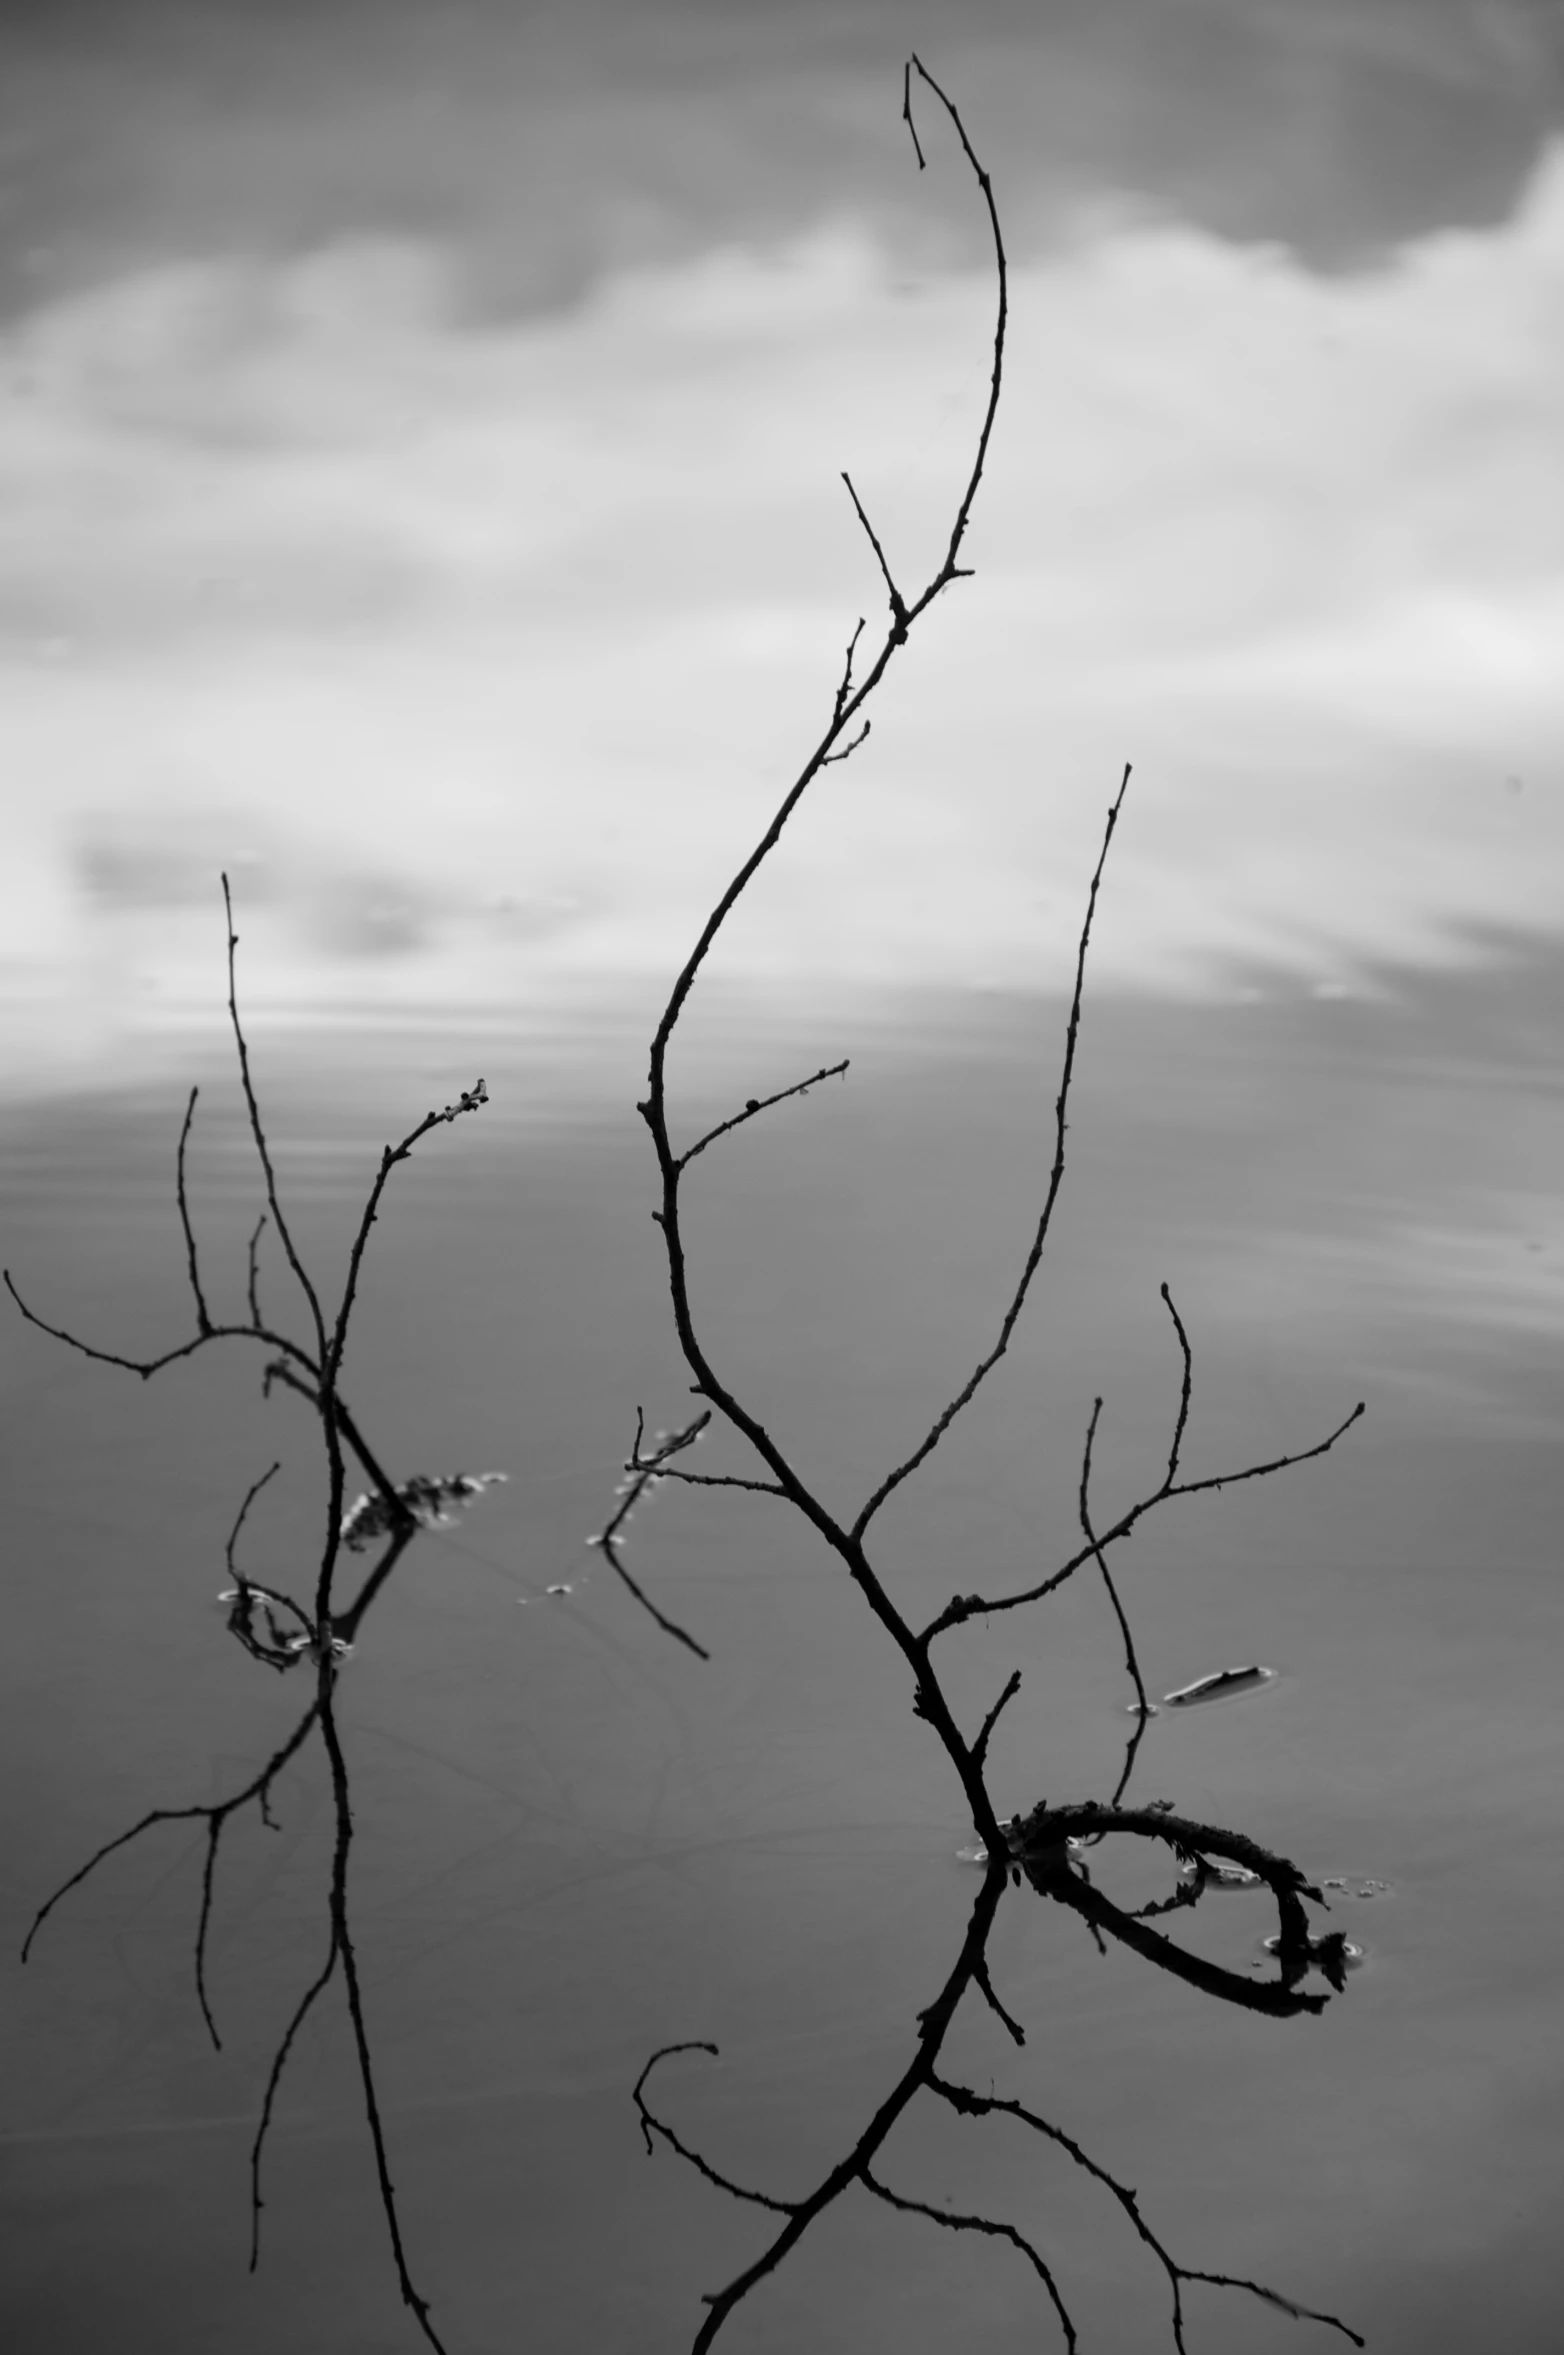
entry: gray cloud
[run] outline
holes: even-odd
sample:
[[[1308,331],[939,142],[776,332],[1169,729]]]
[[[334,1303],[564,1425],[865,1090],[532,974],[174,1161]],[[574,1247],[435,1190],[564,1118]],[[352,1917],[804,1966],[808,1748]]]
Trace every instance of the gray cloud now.
[[[241,916],[264,909],[279,915],[300,943],[316,953],[349,960],[391,960],[417,955],[428,947],[439,918],[452,912],[450,898],[375,860],[355,867],[269,820],[238,808],[203,812],[173,804],[86,813],[78,827],[74,864],[78,887],[97,915],[132,920],[167,917],[192,909],[219,912],[220,873],[228,870]]]
[[[1236,239],[1279,241],[1319,268],[1345,268],[1430,228],[1503,219],[1564,112],[1564,21],[1537,0],[1046,0],[729,0],[509,0],[206,0],[182,6],[11,2],[0,22],[0,308],[25,309],[48,293],[171,254],[292,252],[346,235],[433,236],[465,259],[470,299],[487,312],[557,308],[627,259],[667,258],[732,238],[780,235],[825,212],[856,208],[909,236],[979,236],[966,187],[912,174],[895,98],[903,46],[919,42],[980,130],[1019,243],[1041,240],[1080,199],[1118,191]]]

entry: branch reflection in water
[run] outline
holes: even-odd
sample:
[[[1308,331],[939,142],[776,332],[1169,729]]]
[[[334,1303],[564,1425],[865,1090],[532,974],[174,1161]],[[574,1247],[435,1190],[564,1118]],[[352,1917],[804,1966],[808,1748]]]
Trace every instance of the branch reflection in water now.
[[[865,1544],[880,1507],[930,1458],[1006,1352],[1045,1250],[1062,1184],[1088,952],[1103,876],[1131,777],[1127,766],[1110,809],[1081,927],[1054,1119],[1054,1149],[1040,1213],[993,1343],[908,1453],[880,1481],[852,1520],[839,1519],[805,1478],[782,1443],[716,1368],[691,1302],[683,1185],[692,1162],[735,1128],[849,1070],[845,1060],[766,1098],[756,1097],[681,1150],[673,1141],[667,1084],[668,1049],[709,951],[808,789],[866,742],[866,706],[929,606],[971,570],[958,560],[983,476],[1001,395],[1008,310],[1006,254],[990,177],[974,151],[957,107],[914,54],[904,74],[903,110],[920,170],[927,166],[912,102],[926,90],[943,111],[987,208],[998,298],[987,404],[941,562],[916,596],[904,595],[850,478],[843,478],[885,588],[890,617],[879,649],[856,676],[863,621],[851,633],[828,725],[761,838],[714,907],[673,987],[651,1044],[647,1094],[639,1106],[656,1154],[662,1190],[653,1216],[661,1230],[677,1336],[705,1416],[719,1417],[759,1460],[761,1471],[725,1477],[793,1505],[834,1555],[910,1668],[913,1713],[933,1730],[961,1783],[985,1870],[960,1949],[942,1988],[919,2017],[915,2052],[850,2149],[808,2193],[791,2200],[739,2183],[683,2138],[647,2097],[653,2070],[682,2052],[717,2050],[701,2040],[666,2045],[649,2058],[633,2090],[647,2151],[659,2140],[722,2192],[783,2219],[779,2231],[750,2265],[714,2295],[692,2345],[702,2355],[738,2307],[796,2249],[813,2223],[855,2186],[898,2211],[1013,2246],[1035,2275],[1072,2350],[1078,2335],[1053,2267],[1034,2241],[1011,2224],[905,2197],[876,2172],[885,2144],[917,2095],[926,2092],[964,2117],[1010,2116],[1064,2150],[1115,2197],[1170,2282],[1174,2345],[1185,2350],[1184,2285],[1227,2286],[1363,2344],[1347,2325],[1257,2281],[1182,2265],[1143,2220],[1136,2197],[1061,2129],[1019,2102],[977,2092],[940,2075],[936,2064],[963,1998],[974,1987],[1019,2046],[1025,2033],[994,1991],[986,1954],[1001,1903],[1012,1883],[1074,1910],[1105,1953],[1108,1937],[1207,1995],[1277,2019],[1321,2012],[1329,1997],[1302,1984],[1313,1974],[1340,1992],[1350,1957],[1339,1932],[1313,1937],[1303,1901],[1326,1902],[1298,1866],[1240,1833],[1178,1815],[1169,1803],[1123,1804],[1152,1708],[1108,1555],[1150,1512],[1172,1500],[1258,1479],[1326,1454],[1363,1413],[1361,1404],[1316,1444],[1215,1474],[1184,1478],[1181,1464],[1192,1410],[1194,1352],[1167,1284],[1160,1291],[1180,1350],[1180,1390],[1163,1478],[1106,1527],[1097,1527],[1091,1501],[1093,1459],[1105,1402],[1096,1398],[1088,1422],[1077,1494],[1082,1546],[1050,1574],[1014,1593],[958,1593],[920,1630],[903,1615]],[[1135,1697],[1133,1727],[1113,1799],[1037,1805],[1002,1822],[987,1780],[989,1739],[1022,1682],[1013,1670],[973,1736],[963,1733],[932,1658],[935,1641],[967,1623],[1042,1601],[1088,1564],[1095,1565],[1113,1608]],[[1199,1958],[1150,1925],[1150,1916],[1193,1906],[1234,1869],[1267,1887],[1278,1913],[1273,1975],[1266,1980]],[[1173,1896],[1128,1913],[1093,1885],[1086,1849],[1129,1835],[1171,1848],[1182,1874]],[[698,1426],[645,1457],[639,1425],[627,1470],[704,1482],[670,1460]]]

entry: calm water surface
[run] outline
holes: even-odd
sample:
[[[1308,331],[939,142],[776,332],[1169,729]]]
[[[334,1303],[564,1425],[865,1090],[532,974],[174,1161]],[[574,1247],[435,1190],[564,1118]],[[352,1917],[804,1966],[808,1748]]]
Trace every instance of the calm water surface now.
[[[1564,1110],[1554,1066],[1561,967],[1520,960],[1360,1002],[1265,994],[1214,1011],[1114,1002],[1092,1008],[1060,1222],[1022,1342],[937,1460],[881,1517],[877,1559],[917,1617],[959,1588],[1019,1586],[1073,1549],[1078,1451],[1093,1396],[1107,1397],[1098,1496],[1104,1511],[1158,1477],[1179,1374],[1157,1283],[1170,1281],[1197,1351],[1192,1474],[1311,1444],[1364,1396],[1370,1417],[1328,1460],[1154,1517],[1121,1557],[1125,1595],[1155,1690],[1254,1659],[1279,1671],[1265,1690],[1154,1722],[1133,1790],[1246,1830],[1316,1873],[1390,1884],[1335,1911],[1368,1959],[1322,2018],[1268,2023],[1201,1999],[1025,1892],[1007,1899],[990,1956],[1026,2050],[970,2003],[945,2065],[1042,2110],[1139,2190],[1148,2217],[1185,2263],[1260,2277],[1351,2320],[1380,2351],[1556,2347],[1564,2330],[1552,2197],[1564,2135],[1558,1414],[1564,1402]],[[352,1900],[411,2265],[454,2355],[661,2355],[688,2345],[711,2291],[764,2246],[768,2225],[639,2140],[629,2087],[654,2046],[691,2037],[722,2046],[665,2066],[662,2112],[730,2174],[786,2197],[846,2151],[911,2054],[915,2015],[946,1976],[975,1888],[955,1778],[910,1709],[905,1669],[816,1545],[768,1500],[663,1490],[636,1519],[629,1563],[713,1651],[705,1666],[658,1635],[580,1540],[602,1522],[639,1401],[655,1425],[689,1412],[660,1275],[633,1042],[594,1038],[566,1061],[518,1061],[496,1039],[310,1040],[267,1034],[255,1049],[287,1198],[317,1268],[335,1265],[381,1142],[485,1071],[493,1108],[427,1140],[377,1228],[344,1387],[397,1474],[505,1468],[512,1483],[406,1556],[341,1687],[357,1809]],[[367,2355],[418,2344],[395,2293],[337,1994],[298,2039],[270,2148],[262,2266],[246,2274],[248,2145],[277,2034],[324,1952],[330,1800],[315,1756],[279,1786],[276,1830],[241,1821],[222,1850],[210,1972],[224,2050],[206,2044],[190,1979],[200,1834],[159,1828],[59,1908],[5,2005],[6,2344],[22,2354],[270,2355],[283,2346]],[[961,1380],[990,1334],[1043,1172],[1059,1010],[995,1000],[888,1028],[713,1033],[685,1092],[690,1128],[849,1050],[854,1073],[724,1142],[691,1176],[696,1298],[716,1358],[838,1510],[849,1511]],[[260,1399],[260,1352],[217,1348],[147,1384],[70,1356],[12,1316],[4,1326],[6,1906],[13,1955],[36,1903],[95,1846],[151,1806],[218,1797],[268,1755],[298,1699],[226,1638],[215,1602],[236,1501],[275,1455],[285,1463],[246,1537],[251,1575],[305,1584],[323,1497],[303,1409]],[[39,1312],[134,1353],[174,1344],[189,1329],[170,1179],[181,1079],[9,1110],[3,1256]],[[1056,2342],[1035,2282],[1016,2253],[854,2200],[840,2206],[729,2326],[733,2349],[1022,2350]],[[1163,2280],[1110,2202],[1019,2128],[913,2111],[882,2164],[896,2189],[1014,2219],[1054,2260],[1088,2345],[1126,2355],[1170,2345]],[[1080,1580],[1046,1605],[949,1638],[942,1665],[969,1723],[1018,1664],[1026,1682],[994,1745],[997,1786],[1017,1805],[1111,1790],[1126,1729],[1124,1669],[1102,1592]],[[190,1168],[211,1293],[237,1308],[258,1186],[216,1045]],[[1342,2343],[1244,2299],[1192,2289],[1190,2346],[1217,2355]],[[1210,1900],[1188,1939],[1243,1966],[1271,1920],[1241,1894]],[[276,1254],[262,1261],[267,1311],[298,1323]],[[746,1468],[714,1439],[702,1468]]]

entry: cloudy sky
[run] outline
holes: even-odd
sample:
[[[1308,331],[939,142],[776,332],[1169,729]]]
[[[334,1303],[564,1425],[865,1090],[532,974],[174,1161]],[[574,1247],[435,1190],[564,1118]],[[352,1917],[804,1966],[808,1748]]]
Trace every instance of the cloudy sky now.
[[[1121,987],[1228,992],[1269,971],[1321,992],[1543,945],[1564,925],[1564,20],[1539,0],[271,0],[6,0],[0,22],[0,1085],[93,1073],[213,1005],[222,940],[214,877],[227,863],[239,887],[252,1004],[338,1014],[454,1007],[543,1024],[648,995],[760,828],[823,719],[852,622],[883,614],[876,573],[839,481],[849,467],[907,584],[936,563],[985,392],[994,287],[977,192],[930,106],[920,176],[900,116],[902,57],[914,43],[953,95],[993,176],[1013,263],[1007,395],[968,551],[978,574],[942,599],[891,678],[865,752],[829,777],[721,953],[721,975],[774,993],[1051,983],[1063,967],[1104,806],[1127,759],[1136,791],[1101,929],[1099,975]]]

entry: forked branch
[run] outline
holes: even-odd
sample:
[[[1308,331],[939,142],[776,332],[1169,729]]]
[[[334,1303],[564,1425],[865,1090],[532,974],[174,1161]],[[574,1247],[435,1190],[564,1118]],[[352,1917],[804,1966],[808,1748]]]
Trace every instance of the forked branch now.
[[[1173,2294],[1173,2340],[1184,2349],[1182,2285],[1195,2280],[1244,2290],[1282,2310],[1355,2333],[1260,2284],[1180,2266],[1146,2228],[1133,2198],[1067,2137],[1018,2105],[971,2095],[934,2075],[941,2045],[964,1993],[973,1987],[1017,2043],[1024,2032],[994,1990],[985,1959],[989,1930],[1011,1881],[1075,1910],[1105,1953],[1108,1936],[1204,1993],[1275,2018],[1319,2011],[1328,1998],[1302,1984],[1312,1973],[1340,1991],[1348,1958],[1340,1936],[1313,1938],[1303,1899],[1324,1900],[1298,1867],[1243,1835],[1174,1814],[1169,1803],[1133,1809],[1122,1802],[1153,1709],[1108,1553],[1157,1505],[1305,1463],[1328,1452],[1363,1412],[1361,1405],[1318,1444],[1242,1469],[1187,1480],[1181,1465],[1191,1413],[1193,1366],[1189,1337],[1166,1285],[1161,1290],[1180,1347],[1181,1383],[1165,1470],[1154,1488],[1102,1528],[1091,1498],[1101,1399],[1089,1422],[1076,1504],[1084,1545],[1059,1569],[1018,1594],[959,1594],[920,1632],[908,1623],[867,1551],[866,1536],[882,1505],[928,1460],[1007,1351],[1045,1253],[1063,1182],[1088,959],[1100,891],[1131,777],[1126,764],[1110,806],[1080,928],[1053,1118],[1051,1159],[1025,1255],[989,1348],[914,1446],[879,1480],[852,1521],[842,1522],[799,1472],[782,1442],[721,1375],[696,1324],[690,1294],[682,1183],[691,1162],[731,1129],[814,1082],[758,1099],[681,1150],[673,1142],[667,1091],[668,1049],[707,954],[761,866],[773,855],[804,792],[865,740],[865,707],[935,596],[968,570],[958,560],[985,470],[1003,376],[1008,297],[1005,252],[991,184],[954,105],[915,55],[904,73],[904,112],[920,170],[926,162],[913,113],[914,88],[927,89],[943,108],[988,209],[998,293],[988,401],[941,562],[917,596],[905,594],[850,475],[842,476],[889,601],[889,626],[876,654],[858,670],[862,619],[850,636],[826,727],[755,845],[713,907],[674,982],[651,1041],[647,1092],[638,1109],[650,1132],[662,1185],[657,1209],[675,1324],[695,1395],[746,1439],[760,1461],[759,1477],[693,1474],[665,1465],[674,1443],[643,1459],[639,1436],[627,1470],[636,1481],[669,1476],[702,1485],[752,1488],[792,1504],[836,1557],[910,1667],[913,1712],[933,1729],[961,1782],[986,1872],[955,1967],[919,2023],[917,2050],[852,2149],[805,2198],[783,2202],[732,2181],[651,2111],[645,2090],[653,2064],[692,2045],[663,2047],[636,2082],[635,2097],[648,2150],[656,2136],[724,2192],[780,2213],[782,2228],[750,2266],[711,2298],[693,2348],[701,2355],[739,2303],[787,2257],[817,2216],[856,2184],[884,2203],[951,2228],[1011,2242],[1043,2283],[1069,2347],[1076,2331],[1044,2254],[1014,2227],[924,2203],[891,2188],[878,2171],[880,2150],[917,2092],[926,2089],[975,2116],[1004,2108],[1054,2139],[1113,2192],[1165,2269]],[[990,1738],[1021,1682],[1013,1671],[971,1739],[962,1733],[932,1658],[933,1639],[970,1618],[1043,1599],[1085,1562],[1096,1561],[1117,1621],[1136,1698],[1135,1723],[1112,1802],[1043,1806],[1002,1824],[988,1780]],[[1277,1908],[1276,1973],[1267,1979],[1205,1961],[1148,1925],[1150,1915],[1188,1909],[1223,1878],[1221,1856],[1268,1888]],[[1109,1837],[1135,1833],[1172,1846],[1183,1874],[1175,1896],[1134,1913],[1118,1908],[1092,1884],[1085,1851]]]
[[[250,1656],[281,1673],[310,1662],[315,1671],[315,1696],[264,1764],[229,1796],[212,1804],[154,1808],[97,1850],[40,1906],[24,1942],[23,1959],[56,1906],[111,1856],[163,1823],[200,1822],[206,1833],[193,1949],[198,2009],[214,2047],[221,2044],[206,1976],[218,1854],[230,1819],[252,1803],[267,1826],[277,1779],[318,1730],[329,1766],[336,1832],[327,1896],[329,1938],[326,1960],[299,2000],[273,2054],[252,2153],[252,2267],[258,2256],[261,2160],[286,2067],[304,2020],[337,1972],[343,1977],[382,2205],[402,2295],[428,2343],[440,2350],[426,2302],[410,2278],[390,2171],[348,1903],[352,1815],[349,1773],[334,1713],[335,1681],[368,1612],[418,1528],[481,1491],[493,1475],[392,1483],[340,1395],[338,1381],[367,1241],[390,1173],[428,1132],[487,1101],[482,1080],[440,1111],[430,1112],[398,1145],[386,1147],[355,1236],[340,1305],[330,1325],[283,1208],[238,1003],[232,898],[226,876],[228,1004],[250,1130],[263,1175],[268,1208],[250,1234],[247,1257],[248,1324],[218,1323],[210,1311],[190,1205],[187,1162],[199,1091],[190,1091],[175,1153],[176,1205],[196,1326],[192,1339],[153,1358],[137,1359],[99,1347],[39,1316],[22,1298],[8,1271],[3,1279],[25,1320],[83,1355],[147,1378],[216,1341],[239,1338],[266,1347],[265,1392],[277,1383],[302,1398],[314,1413],[328,1465],[328,1508],[313,1609],[273,1582],[257,1580],[238,1567],[236,1549],[251,1509],[280,1468],[276,1462],[249,1486],[224,1549],[231,1583],[222,1596],[228,1628]],[[314,1347],[264,1322],[258,1296],[258,1249],[266,1224],[273,1226],[309,1309]],[[382,1534],[387,1541],[346,1614],[333,1610],[333,1576],[342,1544],[356,1550]],[[375,1489],[347,1514],[344,1508],[344,1448],[361,1462]]]

